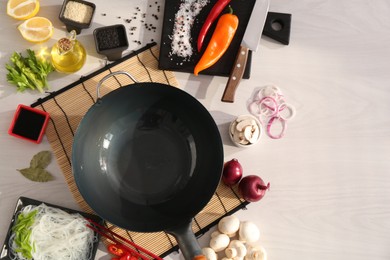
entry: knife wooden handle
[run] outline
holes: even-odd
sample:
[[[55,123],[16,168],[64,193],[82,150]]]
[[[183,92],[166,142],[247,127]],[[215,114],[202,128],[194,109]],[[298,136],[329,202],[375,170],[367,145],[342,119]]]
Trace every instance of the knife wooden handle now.
[[[241,79],[242,79],[245,69],[248,57],[249,48],[242,46],[241,45],[238,51],[234,65],[230,74],[230,76],[226,86],[221,100],[224,102],[228,102],[232,103],[234,102],[234,98],[235,92]]]

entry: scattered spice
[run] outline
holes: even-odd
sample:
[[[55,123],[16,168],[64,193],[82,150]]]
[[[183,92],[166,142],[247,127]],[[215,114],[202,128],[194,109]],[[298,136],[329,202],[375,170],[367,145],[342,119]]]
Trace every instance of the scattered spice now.
[[[93,13],[93,8],[89,5],[74,1],[70,1],[66,3],[64,14],[64,18],[80,23],[88,24],[91,21]]]
[[[121,28],[123,27],[112,27],[110,28],[102,28],[97,31],[96,36],[98,44],[98,49],[100,50],[104,50],[111,49],[127,45],[126,40],[126,36],[123,30]]]
[[[199,13],[209,2],[209,0],[193,0],[182,2],[177,13],[175,15],[175,21],[172,35],[170,37],[171,41],[171,51],[170,55],[176,55],[183,58],[189,58],[192,56],[193,52],[191,44],[192,39],[191,36],[191,30],[196,17]]]
[[[45,182],[49,181],[53,179],[53,176],[47,171],[44,169],[50,164],[51,160],[51,155],[50,151],[42,151],[33,156],[32,160],[30,162],[30,166],[31,167],[18,170],[22,175],[31,180],[37,182]]]
[[[122,19],[124,23],[130,25],[125,27],[128,31],[128,34],[132,36],[134,35],[138,35],[138,33],[142,33],[142,30],[146,30],[150,33],[157,33],[157,26],[149,22],[154,22],[151,20],[159,20],[158,14],[161,7],[158,1],[156,1],[144,7],[149,9],[148,12],[147,14],[144,9],[138,6],[133,8],[135,9],[129,12],[128,16],[115,16],[113,18]],[[143,43],[138,39],[136,40],[131,40],[136,44],[140,45]],[[102,13],[102,16],[106,16],[106,13]],[[132,26],[136,24],[138,26]],[[151,7],[152,9],[148,8]]]

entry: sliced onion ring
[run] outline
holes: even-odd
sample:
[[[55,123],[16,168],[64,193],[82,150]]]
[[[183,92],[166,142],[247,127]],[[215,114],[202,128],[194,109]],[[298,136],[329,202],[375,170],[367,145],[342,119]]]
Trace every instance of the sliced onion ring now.
[[[249,109],[250,113],[254,115],[255,116],[260,116],[261,114],[261,112],[259,106],[259,101],[255,101],[249,104]]]
[[[278,106],[277,102],[274,98],[270,97],[264,97],[259,103],[259,109],[261,114],[268,117],[272,117],[277,115],[278,113]]]
[[[282,96],[282,92],[281,91],[277,86],[272,85],[268,85],[264,87],[258,92],[258,98],[261,99],[265,97],[271,97],[278,100],[279,96]]]
[[[285,133],[287,127],[286,122],[283,118],[275,116],[268,121],[267,128],[267,134],[273,139],[279,139],[283,137]],[[280,122],[282,126],[281,132],[277,135],[273,135],[271,132],[271,127],[275,120],[281,121]]]
[[[282,119],[287,120],[291,119],[295,116],[296,112],[295,107],[288,103],[283,103],[279,105],[278,110],[279,112],[278,117],[279,115]],[[287,108],[288,112],[285,112],[281,113],[282,111],[286,111]]]

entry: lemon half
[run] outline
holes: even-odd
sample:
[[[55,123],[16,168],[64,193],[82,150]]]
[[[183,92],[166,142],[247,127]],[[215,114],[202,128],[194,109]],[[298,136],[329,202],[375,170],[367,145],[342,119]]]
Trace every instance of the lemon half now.
[[[36,43],[44,42],[51,38],[51,37],[53,33],[53,27],[51,21],[44,17],[33,17],[29,19],[28,19],[18,26],[18,29],[22,35],[24,39],[31,42]]]
[[[19,20],[26,20],[30,18],[35,16],[38,12],[40,8],[40,5],[38,0],[9,0],[7,4],[7,14],[12,17]]]

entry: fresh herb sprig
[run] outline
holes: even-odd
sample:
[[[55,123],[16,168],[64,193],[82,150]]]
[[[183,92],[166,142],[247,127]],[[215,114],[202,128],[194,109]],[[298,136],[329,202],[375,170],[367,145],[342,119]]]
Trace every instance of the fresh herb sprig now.
[[[46,61],[45,59],[41,59],[37,58],[34,51],[30,49],[27,49],[27,55],[25,58],[21,53],[14,52],[10,58],[11,64],[6,64],[6,69],[8,70],[7,79],[8,82],[15,85],[18,89],[18,91],[23,92],[27,89],[37,90],[43,93],[45,89],[49,88],[47,78],[50,72],[54,71],[54,68],[50,61]]]

